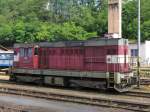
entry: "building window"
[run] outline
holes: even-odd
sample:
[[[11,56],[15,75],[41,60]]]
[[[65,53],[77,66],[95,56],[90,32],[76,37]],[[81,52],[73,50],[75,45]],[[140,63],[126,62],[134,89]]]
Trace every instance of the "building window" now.
[[[138,50],[136,49],[131,49],[131,56],[138,56]]]

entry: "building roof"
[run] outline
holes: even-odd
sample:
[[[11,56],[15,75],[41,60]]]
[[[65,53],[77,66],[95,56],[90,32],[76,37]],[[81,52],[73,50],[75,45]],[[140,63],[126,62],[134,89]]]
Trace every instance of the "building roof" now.
[[[0,46],[0,50],[6,51],[10,50],[9,49],[1,45]]]

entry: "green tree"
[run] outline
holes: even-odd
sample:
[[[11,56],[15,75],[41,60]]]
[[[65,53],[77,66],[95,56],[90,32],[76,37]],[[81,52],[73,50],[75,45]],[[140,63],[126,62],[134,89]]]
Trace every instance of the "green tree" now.
[[[72,40],[85,40],[91,37],[99,36],[103,36],[107,31],[107,26],[108,5],[107,4],[108,0],[0,0],[0,40],[1,38],[0,44],[9,44],[11,45],[16,42],[30,42],[49,41]],[[123,37],[130,39],[137,39],[137,0],[123,0]],[[146,40],[150,40],[150,9],[149,4],[150,6],[150,0],[141,0],[141,31],[142,41]]]

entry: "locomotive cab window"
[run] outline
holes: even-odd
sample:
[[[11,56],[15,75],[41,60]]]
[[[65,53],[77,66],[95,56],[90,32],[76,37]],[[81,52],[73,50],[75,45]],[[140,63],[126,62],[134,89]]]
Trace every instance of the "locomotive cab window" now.
[[[24,48],[20,48],[20,57],[24,57]]]
[[[38,55],[39,53],[39,49],[40,48],[36,47],[34,49],[34,55]]]
[[[32,48],[28,48],[28,56],[31,57],[32,57]]]

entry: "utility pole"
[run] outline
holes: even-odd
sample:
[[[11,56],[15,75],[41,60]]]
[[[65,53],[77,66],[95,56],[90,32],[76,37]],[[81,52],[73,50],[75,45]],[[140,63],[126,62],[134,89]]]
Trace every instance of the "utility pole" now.
[[[140,19],[141,11],[140,13],[141,4],[140,0],[138,0],[138,47],[137,45],[138,49],[138,53],[137,66],[137,74],[138,76],[137,87],[140,88],[140,50],[141,38],[141,34],[140,23]]]

